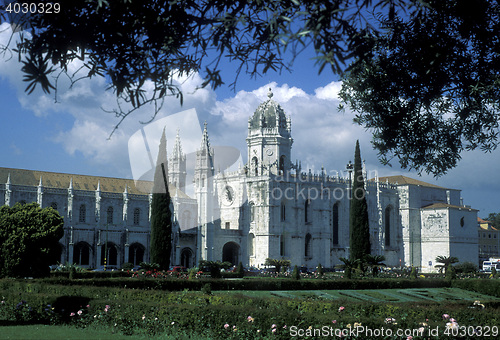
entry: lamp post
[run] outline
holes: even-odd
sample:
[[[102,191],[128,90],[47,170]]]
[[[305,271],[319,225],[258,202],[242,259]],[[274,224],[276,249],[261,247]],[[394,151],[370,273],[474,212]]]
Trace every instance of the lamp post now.
[[[105,246],[104,263],[104,271],[106,271],[107,267],[108,248],[108,233],[109,225],[107,222],[106,227],[106,241]]]

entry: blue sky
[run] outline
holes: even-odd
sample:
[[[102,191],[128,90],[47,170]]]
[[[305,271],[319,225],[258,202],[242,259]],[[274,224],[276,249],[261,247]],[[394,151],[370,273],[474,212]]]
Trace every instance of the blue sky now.
[[[240,75],[235,93],[225,86],[215,91],[208,88],[189,94],[202,81],[198,75],[179,80],[186,96],[182,108],[174,97],[167,99],[157,121],[185,110],[194,109],[198,115],[197,130],[181,129],[180,134],[185,151],[193,151],[199,144],[199,126],[207,121],[211,144],[215,146],[231,146],[241,151],[242,161],[246,163],[246,136],[248,119],[262,101],[267,99],[268,87],[272,88],[275,100],[280,103],[292,120],[292,159],[301,160],[303,169],[309,167],[317,172],[323,166],[329,171],[344,171],[346,163],[353,158],[356,138],[360,140],[361,152],[369,171],[377,171],[379,176],[397,175],[401,174],[449,188],[461,189],[464,203],[480,210],[478,216],[484,217],[491,212],[500,212],[500,181],[496,173],[500,163],[500,150],[487,154],[477,151],[464,153],[459,166],[437,180],[427,174],[420,177],[415,173],[400,169],[395,160],[392,167],[384,167],[378,162],[376,153],[370,145],[371,133],[352,123],[353,114],[348,111],[341,113],[337,112],[338,101],[336,94],[340,86],[338,79],[326,68],[320,76],[309,55],[304,55],[296,60],[292,73],[271,73],[261,78],[253,79],[244,74]],[[7,167],[102,176],[132,178],[131,161],[129,157],[129,138],[146,126],[139,122],[150,119],[151,109],[147,108],[128,117],[108,141],[109,135],[118,121],[114,115],[103,111],[102,107],[110,109],[116,106],[113,95],[104,91],[106,85],[102,79],[85,80],[70,88],[63,82],[58,93],[58,102],[54,103],[54,93],[47,95],[38,89],[31,95],[26,95],[20,66],[15,58],[0,58],[0,109],[2,120],[0,127],[1,157],[0,166]],[[7,26],[0,26],[0,45],[4,45],[11,33]],[[169,153],[173,147],[176,129],[170,125],[167,136]],[[229,76],[227,83],[232,81],[233,65],[227,65],[225,73]]]

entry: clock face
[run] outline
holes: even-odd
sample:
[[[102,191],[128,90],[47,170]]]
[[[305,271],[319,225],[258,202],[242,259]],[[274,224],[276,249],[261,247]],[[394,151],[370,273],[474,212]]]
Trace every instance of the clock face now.
[[[268,149],[267,148],[266,153],[268,156],[272,156],[273,152],[273,150],[272,149]]]
[[[226,202],[230,204],[234,201],[234,191],[232,187],[230,186],[226,186],[224,189],[224,191],[223,196]]]

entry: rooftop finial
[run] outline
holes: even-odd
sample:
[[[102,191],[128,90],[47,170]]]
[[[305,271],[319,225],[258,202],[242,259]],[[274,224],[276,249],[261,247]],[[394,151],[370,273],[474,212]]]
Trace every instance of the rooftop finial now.
[[[269,88],[269,91],[267,95],[270,99],[271,97],[272,99],[273,95],[271,88]]]

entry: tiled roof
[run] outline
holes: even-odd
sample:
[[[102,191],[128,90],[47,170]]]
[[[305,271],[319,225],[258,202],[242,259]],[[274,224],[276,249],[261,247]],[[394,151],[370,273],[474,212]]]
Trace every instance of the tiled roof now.
[[[151,193],[152,182],[148,181],[107,177],[72,174],[20,169],[8,168],[0,167],[0,183],[6,184],[9,174],[12,185],[17,185],[38,186],[42,177],[42,187],[47,187],[63,189],[68,189],[71,179],[73,180],[73,189],[78,190],[83,190],[96,191],[99,182],[101,192],[123,193],[126,185],[129,194],[141,194],[143,195]],[[169,183],[169,191],[172,198],[177,193],[180,198],[190,198],[186,194]]]
[[[379,177],[379,181],[381,182],[385,182],[387,181],[392,184],[405,185],[418,185],[422,186],[435,188],[446,189],[446,188],[435,185],[408,177],[400,175],[396,175],[398,176],[393,176]]]
[[[447,208],[460,209],[464,209],[478,211],[478,210],[470,208],[471,207],[453,205],[439,202],[440,203],[435,203],[422,207],[422,209],[432,209]]]

